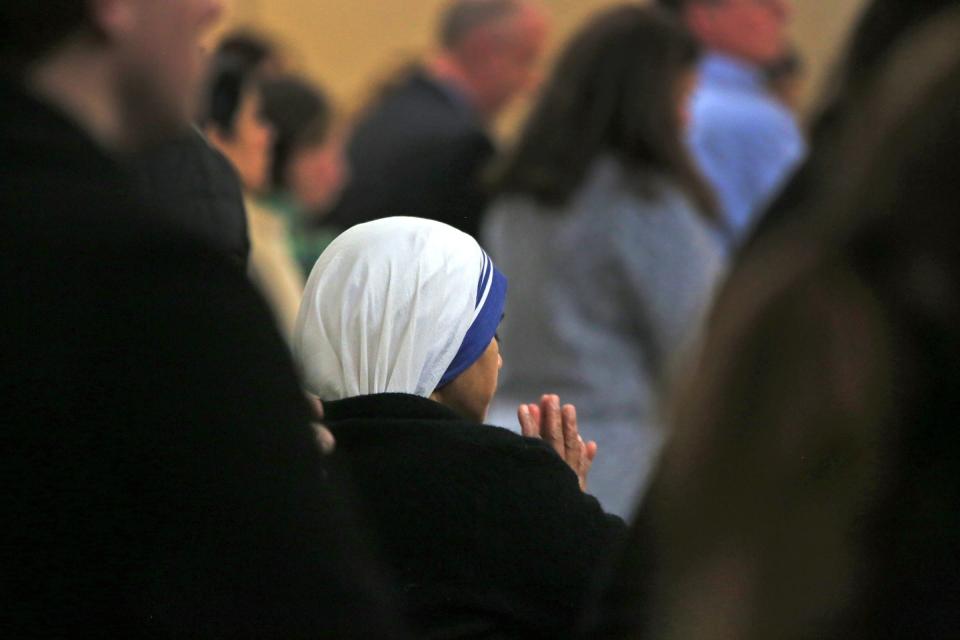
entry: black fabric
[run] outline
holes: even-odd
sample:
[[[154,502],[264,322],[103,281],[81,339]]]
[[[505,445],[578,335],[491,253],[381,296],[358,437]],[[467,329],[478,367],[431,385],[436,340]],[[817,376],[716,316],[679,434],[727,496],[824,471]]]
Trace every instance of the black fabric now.
[[[652,592],[657,576],[657,562],[654,530],[648,510],[642,509],[630,525],[630,530],[623,542],[608,555],[607,560],[595,573],[590,593],[580,621],[577,636],[578,640],[604,640],[621,639],[640,640],[654,635],[651,629],[652,605]]]
[[[960,517],[960,431],[956,428],[960,409],[960,256],[956,244],[960,229],[954,206],[960,194],[956,165],[937,165],[934,172],[926,163],[927,159],[948,157],[936,144],[956,148],[956,115],[949,128],[930,126],[932,140],[904,150],[908,158],[920,148],[924,163],[916,160],[898,176],[906,184],[916,185],[909,195],[925,188],[936,188],[936,205],[909,197],[894,204],[896,214],[873,220],[861,220],[843,252],[854,269],[882,304],[895,341],[889,358],[895,368],[892,399],[898,407],[883,427],[885,461],[870,500],[874,504],[858,516],[854,534],[860,546],[858,583],[833,630],[818,636],[836,640],[858,636],[877,639],[920,638],[948,638],[960,627]]]
[[[175,637],[380,638],[395,635],[391,615],[361,540],[330,486],[291,363],[267,309],[240,273],[219,254],[168,228],[169,221],[140,208],[120,169],[68,120],[7,82],[0,82],[0,305],[3,309],[0,334],[0,582],[4,600],[0,623],[6,637]]]
[[[347,149],[351,180],[338,203],[322,223],[344,229],[354,225],[385,217],[404,215],[440,220],[477,237],[488,197],[482,186],[482,173],[494,153],[494,146],[478,117],[465,102],[430,78],[420,69],[385,92],[355,127]]]
[[[250,249],[245,209],[240,181],[232,165],[222,154],[211,146],[199,131],[192,129],[183,135],[139,154],[131,158],[130,169],[146,201],[170,216],[172,221],[225,254],[241,269],[246,270]]]
[[[404,610],[410,625],[421,638],[569,638],[582,608],[592,573],[624,532],[623,521],[604,513],[596,500],[580,491],[576,474],[541,440],[527,439],[503,429],[465,422],[444,406],[416,396],[386,394],[326,403],[326,418],[338,442],[334,462],[355,483],[363,510],[378,536],[379,549],[399,581]]]

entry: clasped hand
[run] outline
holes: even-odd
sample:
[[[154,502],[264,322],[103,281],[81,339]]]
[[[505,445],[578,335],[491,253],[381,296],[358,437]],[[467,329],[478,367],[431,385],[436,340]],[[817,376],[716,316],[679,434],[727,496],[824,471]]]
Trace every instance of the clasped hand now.
[[[597,444],[593,441],[585,443],[578,431],[576,408],[569,404],[561,406],[559,397],[555,395],[544,395],[539,404],[523,404],[518,409],[518,416],[523,436],[541,439],[553,448],[557,453],[574,471],[578,476],[581,490],[586,491],[588,474],[597,453]]]

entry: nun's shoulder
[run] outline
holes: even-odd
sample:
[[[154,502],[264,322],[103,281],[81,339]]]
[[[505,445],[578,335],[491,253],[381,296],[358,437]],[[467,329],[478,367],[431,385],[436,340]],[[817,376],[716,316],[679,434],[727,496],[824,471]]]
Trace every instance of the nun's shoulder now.
[[[532,461],[539,461],[544,464],[551,464],[559,463],[566,466],[563,461],[550,446],[540,439],[525,437],[505,428],[487,424],[465,423],[461,424],[467,428],[462,432],[462,436],[512,456],[523,458]]]

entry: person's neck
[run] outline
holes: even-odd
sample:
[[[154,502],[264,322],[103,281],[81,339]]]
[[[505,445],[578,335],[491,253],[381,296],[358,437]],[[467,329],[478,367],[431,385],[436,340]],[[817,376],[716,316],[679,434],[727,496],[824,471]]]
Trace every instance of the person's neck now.
[[[707,48],[707,58],[716,60],[748,70],[755,70],[759,69],[761,65],[755,61],[749,59],[737,53],[717,48]]]
[[[128,146],[129,141],[124,129],[114,82],[114,70],[109,60],[101,54],[78,43],[73,43],[35,65],[26,73],[25,83],[27,88],[39,98],[59,108],[103,147],[114,152],[122,151]]]
[[[425,67],[432,77],[453,87],[464,95],[466,99],[473,107],[483,120],[488,122],[493,119],[493,115],[486,109],[476,84],[463,64],[452,54],[448,52],[440,52],[427,61]]]

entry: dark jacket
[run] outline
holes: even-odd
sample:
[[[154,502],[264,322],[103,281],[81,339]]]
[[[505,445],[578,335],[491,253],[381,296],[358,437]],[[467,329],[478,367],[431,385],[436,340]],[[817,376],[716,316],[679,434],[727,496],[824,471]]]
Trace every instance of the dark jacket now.
[[[605,514],[595,499],[581,492],[575,473],[541,440],[527,439],[503,429],[466,422],[441,404],[415,396],[386,394],[326,403],[327,421],[338,442],[334,462],[354,483],[360,497],[362,511],[373,525],[381,553],[398,579],[407,620],[420,638],[558,638],[570,635],[581,609],[591,574],[625,527],[620,519]]]
[[[211,146],[199,131],[192,129],[176,139],[165,142],[132,158],[131,169],[145,200],[156,209],[169,215],[174,223],[222,252],[241,269],[246,270],[250,249],[247,222],[241,186],[235,169],[223,155]]]
[[[494,154],[494,146],[475,111],[455,89],[443,85],[431,78],[422,70],[416,70],[396,85],[387,89],[356,126],[348,145],[347,153],[352,177],[338,204],[323,222],[341,229],[380,218],[401,215],[439,220],[477,237],[481,218],[488,200],[481,183],[483,170]]]
[[[63,115],[26,95],[16,84],[0,80],[0,324],[0,567],[5,637],[71,637],[87,635],[151,638],[197,637],[376,638],[393,635],[389,612],[377,591],[377,578],[327,479],[295,372],[265,306],[234,266],[139,205],[118,166]]]

